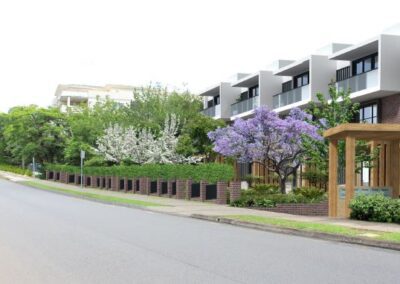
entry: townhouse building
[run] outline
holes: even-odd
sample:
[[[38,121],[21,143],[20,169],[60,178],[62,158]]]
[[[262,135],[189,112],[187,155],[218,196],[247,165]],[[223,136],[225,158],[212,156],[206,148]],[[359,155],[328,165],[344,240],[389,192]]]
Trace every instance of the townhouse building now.
[[[333,43],[300,60],[278,60],[265,70],[239,78],[229,83],[225,83],[224,88],[229,89],[229,92],[220,90],[215,106],[223,102],[224,111],[217,113],[207,112],[210,92],[206,91],[199,94],[205,97],[205,109],[203,113],[214,118],[220,118],[231,122],[239,117],[246,118],[251,117],[257,107],[265,106],[282,115],[286,114],[294,107],[306,108],[309,103],[317,100],[316,93],[327,94],[332,83],[339,90],[349,90],[351,99],[355,102],[360,103],[359,115],[354,120],[365,123],[400,123],[400,25],[397,25],[370,39],[354,45]],[[265,169],[251,165],[239,165],[240,176],[249,174],[265,176]]]

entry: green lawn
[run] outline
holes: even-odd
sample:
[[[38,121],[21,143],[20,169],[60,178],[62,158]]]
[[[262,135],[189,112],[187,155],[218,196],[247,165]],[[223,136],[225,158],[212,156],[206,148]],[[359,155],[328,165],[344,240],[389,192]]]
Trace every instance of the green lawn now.
[[[82,191],[82,192],[49,185],[34,181],[26,181],[20,183],[32,187],[45,190],[63,193],[70,195],[77,196],[86,197],[90,199],[109,202],[116,203],[141,206],[143,207],[156,206],[166,206],[158,203],[149,202],[138,200],[129,199],[118,197],[110,196],[99,194],[86,192]]]
[[[259,216],[247,215],[230,215],[228,216],[223,216],[225,218],[259,224],[266,224],[275,226],[283,228],[287,228],[308,231],[326,233],[348,236],[359,237],[367,237],[373,239],[389,241],[396,242],[400,242],[400,233],[394,233],[375,231],[354,229],[338,225],[325,224],[309,222],[296,221],[277,218],[263,217]]]

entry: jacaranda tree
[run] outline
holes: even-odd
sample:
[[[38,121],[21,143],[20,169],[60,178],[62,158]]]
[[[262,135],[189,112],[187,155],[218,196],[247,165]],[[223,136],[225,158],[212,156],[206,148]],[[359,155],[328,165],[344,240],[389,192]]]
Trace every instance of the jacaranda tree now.
[[[287,178],[297,170],[305,154],[305,149],[303,142],[315,140],[319,141],[323,138],[318,134],[317,127],[307,122],[310,118],[310,116],[298,108],[292,109],[288,116],[282,119],[275,112],[271,111],[265,107],[256,108],[254,117],[246,120],[236,119],[232,126],[218,129],[209,133],[209,137],[214,143],[214,151],[224,156],[234,158],[243,163],[248,162],[260,162],[276,173],[279,179],[281,192],[286,193],[285,186]]]

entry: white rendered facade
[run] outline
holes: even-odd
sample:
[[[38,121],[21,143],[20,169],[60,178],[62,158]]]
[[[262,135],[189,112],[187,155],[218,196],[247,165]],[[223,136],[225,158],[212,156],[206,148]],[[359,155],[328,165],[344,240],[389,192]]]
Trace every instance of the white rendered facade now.
[[[133,94],[135,90],[135,87],[122,85],[89,86],[85,85],[59,85],[57,88],[53,105],[59,107],[62,111],[66,111],[68,108],[72,108],[83,104],[91,107],[98,101],[109,99],[118,103],[123,104],[127,104],[133,100]]]

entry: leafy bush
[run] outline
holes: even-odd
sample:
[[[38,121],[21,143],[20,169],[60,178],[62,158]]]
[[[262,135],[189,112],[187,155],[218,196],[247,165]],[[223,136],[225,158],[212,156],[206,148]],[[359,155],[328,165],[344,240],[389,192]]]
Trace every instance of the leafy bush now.
[[[253,186],[254,193],[255,192],[259,194],[276,194],[280,193],[280,190],[278,185],[268,184],[257,184]]]
[[[192,165],[188,164],[150,164],[126,166],[94,167],[84,166],[84,175],[105,176],[136,177],[148,177],[154,180],[158,178],[167,180],[170,179],[191,179],[194,181],[198,181],[203,180],[214,183],[218,181],[229,181],[233,179],[234,175],[233,167],[225,164],[216,164],[211,163],[207,164]],[[80,173],[80,168],[73,166],[48,164],[45,166],[46,170],[72,173]]]
[[[351,210],[350,218],[360,220],[380,222],[387,222],[400,223],[400,200],[388,198],[381,194],[367,195],[362,195],[358,196],[351,201],[349,206]]]
[[[302,188],[297,188],[293,190],[293,193],[297,195],[301,195],[307,198],[312,199],[318,199],[322,197],[325,193],[323,190],[313,187],[300,187]]]
[[[28,169],[24,169],[16,166],[4,164],[0,164],[0,169],[1,171],[5,171],[14,173],[22,175],[32,176],[32,171]]]
[[[230,204],[233,206],[238,207],[274,207],[278,204],[291,203],[315,203],[320,202],[326,199],[326,195],[321,191],[317,191],[313,189],[304,188],[297,191],[297,193],[281,194],[279,188],[274,185],[260,185],[260,186],[247,190],[243,190],[240,198]]]

